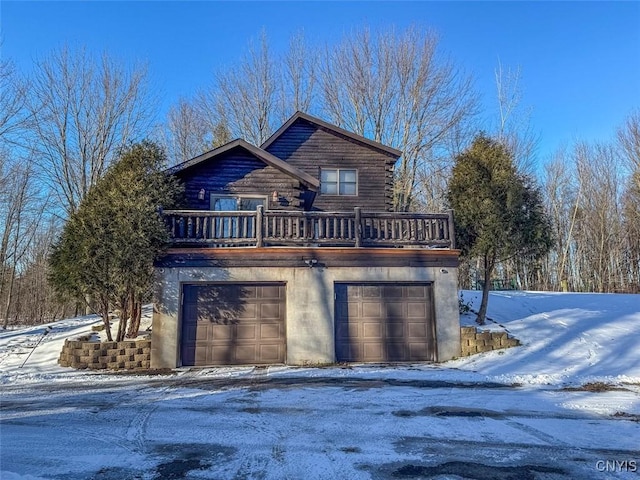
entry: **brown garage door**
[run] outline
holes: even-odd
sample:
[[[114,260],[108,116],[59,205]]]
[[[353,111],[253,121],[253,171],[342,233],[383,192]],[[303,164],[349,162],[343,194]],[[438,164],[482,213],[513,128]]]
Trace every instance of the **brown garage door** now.
[[[336,356],[338,361],[369,362],[385,362],[436,361],[435,325],[432,284],[398,283],[390,284],[368,283],[335,284],[336,302]]]
[[[262,283],[260,284],[225,284],[183,285],[183,306],[181,352],[182,365],[190,366],[245,364],[261,364],[284,363],[286,339],[285,332],[285,284]]]

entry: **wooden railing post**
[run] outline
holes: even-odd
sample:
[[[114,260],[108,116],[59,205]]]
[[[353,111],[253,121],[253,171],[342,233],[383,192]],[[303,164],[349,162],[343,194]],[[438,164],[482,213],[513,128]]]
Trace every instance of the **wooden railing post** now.
[[[454,218],[454,214],[453,209],[449,209],[447,213],[448,213],[448,229],[450,242],[450,246],[451,250],[456,248],[455,243],[455,237]]]
[[[264,219],[263,210],[263,206],[258,204],[256,212],[256,223],[255,227],[256,239],[256,247],[263,247],[263,237],[264,239],[263,230],[263,217]]]
[[[361,223],[361,207],[354,207],[355,219],[354,221],[355,225],[355,247],[357,248],[361,247],[362,241],[362,233],[363,229]]]

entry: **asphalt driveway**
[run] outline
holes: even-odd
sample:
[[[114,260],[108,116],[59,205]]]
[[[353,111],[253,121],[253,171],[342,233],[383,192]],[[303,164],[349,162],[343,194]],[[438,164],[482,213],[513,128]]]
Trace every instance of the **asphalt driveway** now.
[[[86,381],[46,382],[3,386],[0,396],[0,469],[3,479],[91,479],[295,479],[422,478],[525,479],[640,478],[634,467],[640,462],[640,424],[636,418],[623,415],[599,414],[579,406],[605,401],[612,395],[637,400],[637,392],[630,390],[598,393],[439,378],[437,372],[403,367],[380,374],[374,369],[204,369],[154,376],[113,376],[87,375]]]

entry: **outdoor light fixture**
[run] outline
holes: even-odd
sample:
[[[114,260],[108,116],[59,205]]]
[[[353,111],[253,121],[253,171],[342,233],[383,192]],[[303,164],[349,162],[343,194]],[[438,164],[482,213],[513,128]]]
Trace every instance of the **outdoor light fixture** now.
[[[277,202],[279,198],[278,192],[274,190],[272,194],[272,200],[273,202]]]
[[[203,187],[198,193],[198,200],[204,200],[205,198],[205,190]]]

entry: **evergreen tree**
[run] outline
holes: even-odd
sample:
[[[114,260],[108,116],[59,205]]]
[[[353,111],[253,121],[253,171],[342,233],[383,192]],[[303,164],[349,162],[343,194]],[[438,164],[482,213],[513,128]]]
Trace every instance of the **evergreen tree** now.
[[[160,207],[172,208],[178,200],[182,191],[176,179],[161,172],[165,159],[163,151],[153,143],[143,142],[127,148],[83,199],[77,211],[72,214],[52,252],[50,279],[59,296],[90,302],[91,308],[102,316],[108,339],[112,339],[108,312],[114,308],[119,310],[120,321],[116,340],[120,342],[126,336],[134,338],[138,333],[142,304],[149,296],[153,279],[153,262],[161,252],[168,239],[168,233],[158,212]]]
[[[457,157],[449,184],[448,199],[455,213],[456,243],[466,258],[481,258],[484,276],[482,301],[476,322],[480,324],[485,322],[491,276],[496,265],[500,262],[518,255],[539,258],[548,252],[552,244],[550,222],[545,214],[540,191],[531,179],[517,172],[511,153],[503,144],[480,134],[468,149]]]

